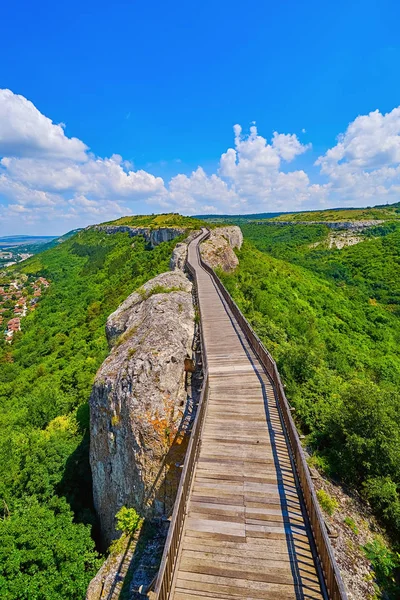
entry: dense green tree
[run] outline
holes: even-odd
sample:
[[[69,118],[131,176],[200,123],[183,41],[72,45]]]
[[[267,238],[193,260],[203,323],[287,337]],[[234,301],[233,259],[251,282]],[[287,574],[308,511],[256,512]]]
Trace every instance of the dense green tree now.
[[[330,231],[323,225],[276,226],[247,223],[242,226],[246,240],[239,254],[240,266],[232,275],[220,274],[225,284],[277,362],[290,401],[296,408],[296,417],[319,461],[329,473],[358,488],[386,523],[393,534],[400,540],[400,427],[398,417],[400,413],[400,359],[398,351],[400,339],[400,229],[398,224],[375,229],[375,236],[368,235],[366,240],[352,247],[330,250],[325,242]]]
[[[16,506],[15,510],[0,521],[0,597],[5,600],[51,600],[68,599],[81,600],[85,595],[89,575],[93,573],[100,563],[98,556],[94,550],[89,527],[82,524],[73,523],[73,514],[63,498],[51,497],[46,505],[32,499],[23,506]]]
[[[44,291],[35,311],[22,318],[22,334],[15,336],[12,344],[0,344],[0,513],[0,597],[6,600],[80,600],[84,597],[86,588],[98,565],[91,532],[95,519],[92,503],[91,477],[88,458],[89,440],[88,402],[94,375],[108,353],[104,327],[107,318],[128,295],[158,273],[168,270],[171,252],[177,240],[150,249],[142,237],[130,238],[127,233],[108,234],[86,229],[66,241],[21,263],[16,269],[34,279],[43,275],[50,283],[50,287]]]

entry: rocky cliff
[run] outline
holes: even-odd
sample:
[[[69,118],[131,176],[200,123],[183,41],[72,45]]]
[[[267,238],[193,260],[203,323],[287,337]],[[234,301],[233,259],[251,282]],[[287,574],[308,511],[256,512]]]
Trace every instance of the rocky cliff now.
[[[134,507],[143,515],[152,515],[170,510],[173,504],[180,472],[176,465],[182,458],[182,443],[186,438],[184,433],[192,407],[188,405],[185,387],[184,358],[190,354],[194,332],[194,311],[191,292],[192,286],[182,271],[176,270],[156,277],[130,296],[108,319],[106,330],[112,349],[109,356],[98,371],[90,399],[91,421],[91,437],[90,460],[92,469],[95,507],[100,520],[103,542],[107,545],[115,537],[114,516],[122,505]]]
[[[90,462],[92,471],[95,508],[100,520],[103,542],[106,547],[115,537],[115,515],[123,505],[134,507],[145,517],[170,512],[174,501],[188,437],[185,433],[193,414],[193,400],[189,400],[185,385],[184,359],[191,356],[195,325],[191,283],[183,272],[188,242],[199,233],[194,231],[183,243],[177,245],[171,258],[171,271],[160,275],[149,281],[129,296],[107,320],[106,331],[111,350],[96,376],[90,400],[91,426]],[[238,260],[233,250],[242,246],[242,235],[239,227],[223,227],[214,230],[202,249],[203,256],[212,267],[220,267],[227,271],[236,267]],[[151,244],[181,233],[181,229],[163,234],[161,229],[148,231],[157,236],[146,238]],[[100,226],[108,232],[136,230],[134,235],[144,235],[144,229],[125,227]]]
[[[234,270],[237,266],[239,262],[234,250],[236,248],[240,249],[243,242],[243,236],[240,228],[236,226],[229,226],[225,227],[221,227],[211,230],[209,239],[201,244],[201,253],[203,260],[213,268],[220,268],[227,272]]]
[[[184,268],[187,255],[188,245],[192,240],[198,236],[200,232],[199,230],[195,230],[181,243],[177,243],[172,253],[170,264],[170,269],[173,270],[178,269],[183,270]]]
[[[97,225],[93,227],[97,231],[103,231],[108,234],[123,233],[128,233],[130,237],[143,236],[147,242],[153,247],[163,242],[170,241],[184,234],[186,229],[180,228],[167,227],[154,229],[146,227],[141,228],[128,226],[106,225]]]

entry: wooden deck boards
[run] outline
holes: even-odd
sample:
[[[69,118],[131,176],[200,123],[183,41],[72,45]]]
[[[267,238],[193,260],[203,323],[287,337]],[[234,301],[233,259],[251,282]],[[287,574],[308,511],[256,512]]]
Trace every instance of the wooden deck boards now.
[[[208,273],[199,266],[194,242],[189,246],[189,261],[196,270],[198,281],[198,292],[209,373],[209,395],[200,452],[193,483],[171,598],[175,600],[255,600],[324,599],[315,563],[308,526],[305,521],[273,388],[240,328],[222,299]]]

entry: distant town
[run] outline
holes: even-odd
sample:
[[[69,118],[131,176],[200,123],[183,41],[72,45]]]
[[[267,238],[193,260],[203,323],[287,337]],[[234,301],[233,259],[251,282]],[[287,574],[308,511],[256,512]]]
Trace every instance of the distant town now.
[[[15,334],[21,330],[21,319],[26,316],[29,312],[34,311],[45,289],[49,287],[49,282],[43,277],[36,278],[35,276],[18,273],[16,272],[4,271],[0,273],[0,328],[3,332],[4,337],[7,342],[11,343]]]
[[[0,267],[6,267],[11,266],[28,258],[33,255],[32,253],[24,252],[19,251],[18,248],[14,248],[6,251],[0,251]]]

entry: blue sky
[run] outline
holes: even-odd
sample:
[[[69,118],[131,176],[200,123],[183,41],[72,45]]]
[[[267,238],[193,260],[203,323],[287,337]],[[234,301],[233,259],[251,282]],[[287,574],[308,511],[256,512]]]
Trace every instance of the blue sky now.
[[[67,229],[127,213],[173,210],[190,213],[209,211],[242,212],[297,209],[338,205],[364,205],[397,200],[397,171],[400,115],[392,112],[400,105],[400,46],[398,28],[400,8],[396,1],[376,1],[323,3],[315,1],[270,3],[258,1],[146,2],[71,1],[66,4],[40,1],[4,4],[0,24],[0,43],[3,59],[0,64],[0,88],[10,90],[13,96],[0,97],[0,178],[0,233],[61,233]],[[54,150],[51,131],[44,132],[37,114],[33,119],[29,103],[55,126],[64,123],[64,142],[75,137],[88,148],[86,157]],[[110,165],[102,162],[113,155],[120,155],[111,168],[119,184],[90,186],[83,178],[106,178]],[[235,153],[234,163],[221,165],[221,156],[231,147]],[[271,144],[273,131],[297,138],[282,138],[275,148]],[[337,136],[343,132],[348,138],[344,148],[337,148]],[[361,122],[354,120],[377,110],[380,116]],[[235,146],[233,128],[237,123],[243,128]],[[257,133],[247,138],[252,122],[257,124]],[[25,130],[35,127],[28,147]],[[80,173],[67,182],[72,166]],[[336,163],[326,152],[335,148]],[[20,107],[19,95],[27,101]]]

